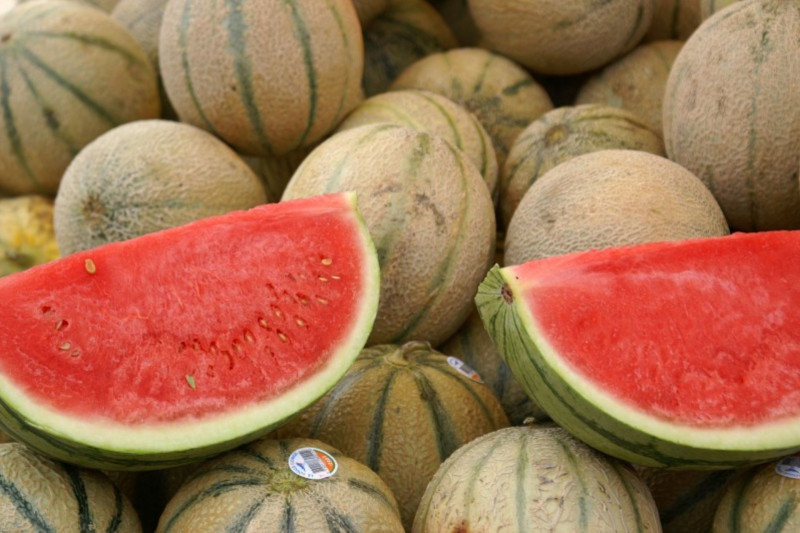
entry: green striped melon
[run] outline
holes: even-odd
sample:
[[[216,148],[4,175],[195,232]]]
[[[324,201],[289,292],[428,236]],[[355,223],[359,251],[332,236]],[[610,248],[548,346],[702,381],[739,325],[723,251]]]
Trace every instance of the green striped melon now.
[[[800,182],[797,175],[800,162],[800,91],[786,89],[798,85],[800,59],[800,0],[749,0],[731,5],[705,20],[685,44],[675,60],[666,85],[663,108],[664,138],[668,156],[697,175],[714,194],[731,226],[741,231],[800,228]]]
[[[46,2],[31,2],[16,7],[0,20],[0,169],[0,187],[14,193],[56,193],[63,171],[81,148],[103,133],[125,122],[158,117],[160,110],[155,70],[134,38],[107,14],[95,8],[65,0],[55,0]]]
[[[413,524],[412,533],[470,532],[475,531],[513,531],[519,533],[537,533],[546,531],[578,533],[661,532],[657,509],[648,488],[629,465],[600,454],[572,437],[563,429],[549,425],[503,428],[474,440],[458,449],[438,470],[426,490]]]
[[[529,123],[554,107],[546,91],[521,66],[499,54],[478,48],[458,48],[449,51],[431,54],[408,66],[392,83],[389,90],[414,89],[427,90],[444,96],[463,106],[476,115],[492,139],[500,169],[514,140]]]
[[[476,296],[479,313],[501,354],[527,393],[560,425],[591,446],[606,453],[645,466],[697,469],[727,468],[763,462],[800,450],[800,395],[792,377],[800,373],[798,356],[800,310],[795,303],[800,299],[800,231],[774,231],[650,243],[567,254],[490,271]]]
[[[435,350],[427,343],[413,341],[400,345],[377,345],[364,349],[339,383],[321,399],[279,430],[277,435],[315,438],[334,445],[347,455],[367,465],[385,481],[397,499],[404,526],[409,529],[426,486],[442,462],[456,449],[477,437],[507,426],[509,422],[498,400],[474,372]]]
[[[141,523],[130,501],[108,477],[97,471],[57,462],[36,453],[22,444],[10,442],[0,444],[0,525],[3,531],[47,533],[76,532],[141,533]]]
[[[381,273],[380,302],[368,344],[397,344],[409,340],[426,340],[436,346],[455,332],[471,311],[473,297],[493,258],[496,233],[492,199],[480,173],[461,151],[438,137],[406,127],[379,122],[340,132],[327,139],[308,155],[290,180],[281,201],[328,193],[352,190],[358,193],[359,205],[377,250]]]
[[[367,97],[381,93],[387,90],[391,83],[406,67],[427,55],[458,47],[458,41],[450,28],[438,12],[425,0],[392,0],[386,9],[370,22],[363,30],[365,63],[362,86]]]
[[[74,159],[65,172],[55,200],[54,225],[59,248],[65,255],[111,242],[129,239],[203,218],[249,208],[266,203],[269,199],[260,180],[240,157],[220,140],[205,131],[190,125],[166,120],[148,120],[129,123],[107,132],[85,147]]]
[[[386,122],[409,127],[441,137],[463,151],[476,166],[483,176],[489,190],[495,199],[498,176],[498,168],[496,155],[490,137],[475,115],[446,97],[429,91],[410,89],[392,91],[376,95],[367,99],[354,109],[340,125],[337,132],[363,125],[381,122]]]
[[[247,533],[261,533],[330,532],[403,533],[396,501],[387,485],[369,468],[329,445],[314,439],[297,439],[280,440],[262,439],[202,464],[178,490],[161,515],[156,533],[186,533],[232,531]],[[322,465],[312,462],[322,472],[317,479],[301,476],[288,464],[297,451],[310,449],[330,463]]]
[[[482,380],[493,392],[500,402],[511,423],[517,425],[521,424],[528,418],[543,420],[548,418],[547,414],[527,395],[499,354],[496,347],[486,331],[476,308],[468,319],[454,335],[436,349],[443,353],[459,359],[475,370]]]
[[[52,198],[40,195],[22,195],[8,198],[0,198],[0,277],[60,258],[61,254],[57,244],[53,224],[53,215],[54,207]]]
[[[711,533],[789,533],[800,531],[800,462],[797,454],[750,468],[737,474],[724,488],[724,492],[714,515]]]
[[[525,194],[537,179],[559,164],[579,155],[606,149],[624,149],[644,151],[657,155],[665,155],[661,136],[653,130],[638,116],[628,111],[601,104],[588,104],[575,106],[563,106],[547,112],[527,126],[514,141],[501,173],[499,199],[499,206],[504,224],[507,228],[514,212]]]
[[[701,23],[700,5],[703,0],[656,0],[653,18],[651,25],[644,37],[643,41],[648,42],[663,40],[676,40],[685,41]]]
[[[659,135],[663,137],[663,107],[664,93],[670,70],[684,42],[673,40],[663,40],[643,44],[596,73],[582,84],[575,98],[576,105],[593,103],[609,105],[630,111],[641,118],[647,126]]]
[[[82,3],[86,5],[95,7],[106,12],[110,12],[119,0],[68,0],[75,2]],[[36,0],[0,0],[0,16],[17,6],[26,3]]]
[[[566,75],[587,72],[603,66],[632,49],[639,43],[651,25],[657,0],[606,0],[599,2],[580,0],[468,0],[469,8],[483,39],[483,46],[504,55],[537,73],[552,75]]]
[[[281,155],[294,149],[314,144],[335,128],[340,120],[363,99],[360,86],[364,62],[363,42],[359,20],[351,0],[292,0],[288,1],[238,0],[219,2],[212,0],[174,0],[167,3],[159,37],[159,63],[164,86],[171,102],[181,120],[206,129],[231,145],[238,151],[250,155]]]
[[[740,1],[741,0],[699,0],[701,21],[704,21],[715,13],[731,5]]]
[[[637,472],[648,487],[656,504],[664,533],[685,533],[689,532],[710,533],[715,513],[727,483],[736,473],[736,469],[710,470],[677,470],[661,468],[637,467]]]

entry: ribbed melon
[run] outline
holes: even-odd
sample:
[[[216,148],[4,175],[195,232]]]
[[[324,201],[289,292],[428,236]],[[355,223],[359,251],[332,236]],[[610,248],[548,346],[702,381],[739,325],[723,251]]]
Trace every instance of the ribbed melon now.
[[[363,32],[365,61],[362,85],[366,97],[384,92],[395,78],[409,65],[430,54],[440,52],[454,48],[459,44],[454,34],[442,17],[426,0],[392,0],[386,9],[382,12],[365,27]]]
[[[643,40],[649,42],[663,40],[677,40],[684,41],[691,35],[701,22],[700,5],[702,0],[656,0],[654,13],[652,22]]]
[[[484,45],[516,61],[535,72],[543,74],[564,75],[586,72],[602,66],[635,47],[650,27],[655,9],[655,0],[608,0],[600,2],[588,2],[584,0],[469,0],[469,8],[483,39]]]
[[[661,529],[655,504],[646,486],[629,465],[602,455],[574,438],[561,428],[547,425],[539,426],[533,425],[501,429],[474,440],[458,449],[438,470],[426,490],[413,525],[413,533],[469,532],[476,531],[513,531],[519,533],[538,533],[544,531],[586,533],[652,532],[660,533]]]
[[[602,150],[573,158],[557,166],[536,181],[526,193],[513,216],[506,233],[504,265],[518,265],[533,259],[590,249],[595,249],[654,241],[675,240],[726,235],[729,231],[725,218],[714,198],[695,175],[666,158],[636,150]]]
[[[560,107],[546,113],[527,126],[514,141],[501,173],[499,201],[500,212],[504,223],[507,228],[514,212],[525,194],[537,179],[559,164],[578,155],[606,149],[625,149],[645,151],[657,155],[665,155],[661,136],[650,128],[643,119],[631,112],[602,104],[585,105]]]
[[[392,91],[373,96],[361,103],[340,125],[337,132],[363,125],[381,122],[386,122],[409,127],[441,137],[463,151],[476,166],[483,176],[489,190],[495,199],[498,176],[498,168],[496,155],[490,137],[475,115],[462,106],[443,96],[429,91],[409,89]]]
[[[500,168],[514,140],[529,123],[554,107],[550,98],[544,89],[521,66],[499,54],[477,48],[458,48],[445,52],[432,54],[414,63],[405,69],[390,86],[390,90],[409,89],[421,89],[440,94],[462,105],[475,114],[492,139]]]
[[[800,458],[795,455],[750,468],[737,474],[727,485],[714,515],[711,533],[764,533],[781,532],[788,533],[800,531]]]
[[[203,463],[170,500],[159,521],[156,533],[188,533],[234,531],[245,533],[344,532],[403,533],[396,501],[387,485],[371,470],[328,444],[312,439],[267,440],[263,439]],[[289,460],[296,451],[312,448],[311,453],[330,462],[320,466],[317,458],[313,464],[322,469],[335,467],[333,474],[319,479],[308,479],[290,469]]]
[[[29,268],[36,265],[57,259],[61,254],[57,244],[53,224],[53,202],[51,198],[39,195],[24,195],[15,197],[0,199],[0,277]]]
[[[297,148],[313,144],[335,128],[338,123],[362,98],[360,85],[363,72],[364,56],[361,26],[351,0],[294,0],[282,2],[265,2],[261,0],[235,0],[223,3],[212,0],[173,0],[167,4],[159,38],[159,60],[162,79],[169,98],[181,120],[206,129],[244,153],[251,155],[280,155]]]
[[[663,136],[663,107],[664,93],[670,70],[684,42],[673,40],[663,40],[640,45],[628,54],[611,63],[587,80],[581,87],[575,99],[576,104],[596,103],[614,106],[631,111],[642,119],[658,136]]]
[[[80,149],[101,134],[125,122],[157,117],[160,110],[155,70],[134,38],[107,14],[95,8],[65,0],[55,0],[51,2],[31,2],[16,7],[0,20],[0,154],[0,188],[16,193],[56,193],[63,171]]]
[[[54,461],[35,453],[20,443],[2,443],[0,447],[0,522],[3,531],[14,532],[91,532],[142,533],[140,521],[130,501],[112,481],[100,472]]]
[[[135,121],[111,130],[91,143],[78,154],[67,169],[55,200],[54,225],[59,248],[65,255],[115,241],[125,240],[203,218],[249,208],[265,203],[269,200],[259,179],[239,156],[221,141],[205,131],[190,125],[164,120]]]
[[[705,21],[687,41],[675,61],[668,79],[664,100],[664,139],[668,156],[696,174],[713,192],[731,226],[739,230],[800,229],[800,188],[798,177],[800,162],[800,91],[786,89],[800,83],[800,8],[800,0],[749,0],[731,5]]]
[[[347,455],[367,465],[385,481],[397,499],[404,526],[409,529],[426,486],[442,462],[456,449],[477,437],[507,426],[509,422],[499,402],[490,389],[469,371],[459,370],[447,356],[435,350],[427,343],[413,341],[402,345],[376,345],[364,350],[342,379],[333,389],[278,432],[280,436],[304,436],[328,442],[340,449]]]
[[[426,340],[436,345],[452,335],[470,313],[474,294],[493,257],[495,246],[495,223],[492,199],[480,173],[462,152],[438,137],[405,127],[383,123],[363,126],[337,133],[325,141],[307,156],[287,185],[282,201],[326,193],[353,190],[358,193],[359,205],[377,250],[381,271],[380,303],[368,344],[400,343],[409,340]]]
[[[69,0],[71,1],[84,4],[90,6],[96,7],[106,12],[110,12],[119,0]],[[0,0],[0,15],[1,15],[19,5],[36,0]]]

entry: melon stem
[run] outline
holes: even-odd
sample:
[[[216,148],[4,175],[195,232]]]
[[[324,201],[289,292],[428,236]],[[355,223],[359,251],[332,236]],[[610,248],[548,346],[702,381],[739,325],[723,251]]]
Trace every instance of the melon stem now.
[[[414,352],[423,351],[431,352],[432,348],[429,342],[425,341],[409,341],[399,346],[394,350],[384,356],[385,360],[390,364],[397,366],[408,366],[411,364],[410,360]]]

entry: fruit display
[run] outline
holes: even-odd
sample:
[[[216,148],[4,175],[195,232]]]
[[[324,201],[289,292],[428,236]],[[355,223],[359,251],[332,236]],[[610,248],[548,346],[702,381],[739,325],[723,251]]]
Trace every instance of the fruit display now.
[[[1,530],[191,532],[433,531],[447,533],[622,531],[677,533],[787,532],[797,530],[793,475],[800,477],[800,393],[800,102],[800,0],[0,0],[0,442],[13,443],[12,468],[35,467],[47,482],[0,472]],[[293,454],[296,437],[315,453]]]

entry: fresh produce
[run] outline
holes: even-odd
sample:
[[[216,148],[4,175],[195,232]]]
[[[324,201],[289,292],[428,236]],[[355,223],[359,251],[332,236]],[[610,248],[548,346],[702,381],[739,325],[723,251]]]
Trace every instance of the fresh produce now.
[[[721,468],[764,462],[800,449],[800,395],[792,377],[798,374],[800,283],[800,231],[738,233],[722,237],[651,243],[569,254],[490,271],[476,297],[480,314],[498,349],[523,387],[557,423],[599,451],[646,466]]]
[[[702,0],[655,0],[655,9],[652,22],[643,40],[649,42],[663,40],[686,40],[701,22],[700,5]]]
[[[388,6],[389,0],[351,0],[356,10],[362,27],[365,27]]]
[[[248,533],[273,532],[328,532],[403,533],[395,498],[386,484],[370,469],[331,446],[314,439],[291,439],[281,440],[261,439],[239,449],[231,451],[203,464],[181,487],[166,507],[158,524],[157,533],[187,533],[229,531]]]
[[[668,156],[697,175],[714,194],[732,228],[745,231],[800,228],[800,187],[798,179],[800,160],[800,91],[786,89],[798,85],[800,65],[800,0],[748,0],[735,3],[706,20],[689,38],[675,60],[667,82],[663,108],[664,138]]]
[[[73,463],[108,469],[162,468],[207,457],[255,439],[323,395],[341,377],[364,346],[378,306],[379,276],[377,257],[367,230],[357,210],[355,195],[350,193],[267,205],[210,218],[72,255],[0,280],[0,423],[10,435],[42,452]]]
[[[599,454],[558,427],[534,425],[501,429],[478,438],[458,449],[437,471],[426,490],[413,525],[413,533],[426,533],[484,531],[512,531],[520,533],[536,533],[547,531],[606,533],[631,532],[661,532],[657,510],[647,487],[630,466]]]
[[[270,201],[260,180],[246,163],[222,141],[200,128],[167,120],[133,121],[101,135],[77,154],[65,172],[55,199],[54,223],[59,249],[65,254],[139,236],[207,217],[250,208]]]
[[[698,178],[681,166],[663,157],[637,150],[601,150],[574,157],[556,166],[535,181],[525,194],[511,219],[506,233],[504,265],[513,265],[536,259],[584,250],[668,240],[673,241],[701,237],[723,236],[729,233],[727,223],[715,199]]]
[[[103,133],[125,122],[158,117],[160,110],[156,72],[136,40],[106,13],[81,3],[64,0],[20,4],[0,18],[0,171],[0,188],[16,194],[34,193],[53,195],[57,190],[61,176],[74,155],[84,146]]]
[[[427,343],[413,341],[400,345],[375,345],[364,350],[339,383],[321,399],[279,430],[277,435],[314,438],[334,445],[347,455],[363,463],[374,471],[386,482],[397,500],[404,526],[409,530],[425,488],[441,463],[460,446],[484,434],[508,426],[509,422],[498,400],[473,370],[435,350]]]
[[[296,0],[289,2],[250,0],[220,3],[213,0],[170,0],[165,11],[159,37],[159,58],[161,75],[168,96],[180,120],[208,130],[246,155],[281,155],[294,149],[312,145],[333,130],[341,119],[360,102],[364,57],[360,22],[351,0]]]
[[[59,258],[61,254],[57,245],[53,224],[53,200],[42,195],[22,195],[9,198],[0,198],[0,277]]]
[[[307,156],[289,182],[282,198],[288,200],[327,193],[355,190],[360,198],[359,205],[377,249],[381,272],[380,303],[368,344],[398,344],[410,340],[422,340],[437,345],[454,333],[467,317],[472,307],[472,299],[493,258],[496,234],[493,203],[488,189],[479,172],[462,152],[438,137],[406,127],[380,123],[339,132],[326,140]]]
[[[699,0],[700,13],[701,17],[701,21],[703,21],[715,13],[733,4],[742,0]]]
[[[35,453],[27,447],[19,443],[2,443],[0,447],[0,523],[4,532],[93,532],[140,533],[143,529],[130,501],[112,481],[100,472],[54,461]]]

